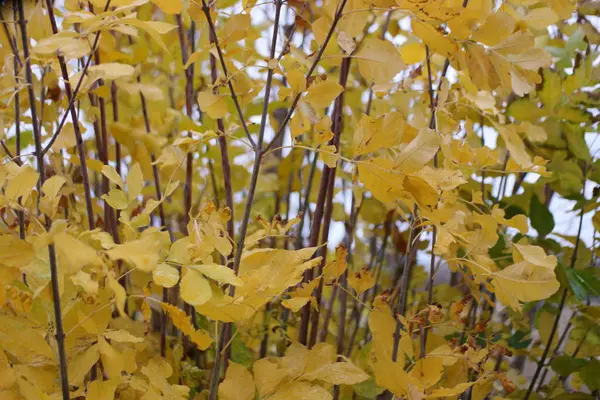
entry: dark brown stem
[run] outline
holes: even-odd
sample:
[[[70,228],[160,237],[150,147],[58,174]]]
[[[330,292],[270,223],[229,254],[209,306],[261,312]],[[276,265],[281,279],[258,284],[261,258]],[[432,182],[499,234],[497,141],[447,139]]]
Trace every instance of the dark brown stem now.
[[[429,46],[426,46],[426,59],[428,82],[428,88],[430,104],[431,114],[429,126],[430,129],[436,130],[437,126],[436,116],[437,106],[437,99],[433,87],[432,73]],[[435,248],[437,236],[437,227],[433,224],[432,233],[432,240],[430,266],[428,280],[428,286],[427,305],[431,305],[433,301],[434,278],[435,270]],[[421,358],[425,357],[425,351],[428,333],[429,329],[427,327],[429,324],[429,310],[427,310],[425,314],[425,319],[424,326],[421,331]],[[437,167],[437,152],[434,158],[434,166]],[[444,76],[440,80],[440,88],[444,77]]]
[[[8,26],[8,22],[6,21],[1,8],[0,9],[0,20],[2,20],[2,24],[6,35],[9,41],[10,46],[14,56],[15,62],[15,72],[16,70],[16,65],[18,62],[18,66],[22,68],[23,64],[18,52],[18,48],[17,44],[16,39],[12,34]],[[13,19],[18,20],[17,16]],[[13,11],[16,13],[16,7]]]
[[[184,188],[184,223],[187,230],[187,225],[189,221],[192,204],[192,190],[193,168],[193,156],[191,152],[188,152],[186,156],[186,176]],[[185,100],[186,114],[189,118],[193,118],[193,79],[194,73],[193,64],[185,70],[186,83],[185,88]],[[188,55],[184,32],[183,22],[180,13],[176,17],[178,28],[178,33],[182,58],[182,64],[185,66],[188,60]],[[194,44],[192,41],[190,50],[193,54],[194,48]],[[190,130],[187,134],[191,139],[192,135]],[[192,34],[190,38],[194,38]]]
[[[310,202],[309,199],[313,184],[317,161],[318,161],[318,153],[315,153],[313,160],[312,160],[308,178],[307,177],[307,181],[304,196],[304,200],[300,199],[301,200],[300,211],[302,215],[302,218],[299,223],[296,238],[296,249],[299,249],[303,247],[303,241],[302,234],[305,222],[308,217],[307,215],[308,207]]]
[[[543,385],[547,374],[549,370],[549,365],[552,361],[554,357],[559,353],[560,348],[566,339],[570,331],[572,324],[572,320],[575,318],[576,312],[573,312],[569,321],[563,332],[559,338],[559,339],[546,366],[545,367],[539,382],[538,386],[537,391],[539,391]]]
[[[62,318],[58,272],[54,245],[51,243],[48,247],[53,304],[53,308],[55,316],[57,349],[59,357],[59,370],[63,400],[70,400],[69,389],[67,363],[67,359],[65,349],[65,339]],[[26,21],[22,1],[15,0],[13,4],[18,7],[22,45],[25,62],[25,74],[27,83],[33,132],[36,151],[37,164],[40,186],[45,182],[45,169],[42,151],[41,134],[36,111],[35,96],[33,89],[33,81],[29,49],[29,39],[27,35]],[[46,230],[50,230],[52,223],[48,215],[45,219]]]
[[[55,132],[52,136],[50,140],[43,149],[42,154],[45,155],[50,150],[63,128],[69,113],[75,113],[75,102],[77,99],[78,94],[86,75],[88,69],[91,63],[92,58],[91,53],[82,69],[80,78],[70,98],[68,98],[69,102],[66,110]],[[91,48],[92,53],[98,46],[101,31],[97,31],[94,41]],[[51,22],[54,21],[52,24],[53,32],[56,34],[53,29],[57,29],[55,20],[52,10],[52,17]],[[71,89],[69,81],[65,79],[65,86],[68,94]],[[52,7],[51,0],[46,0],[49,9]],[[105,11],[107,10],[110,4],[110,0],[108,0],[104,10]],[[61,58],[59,55],[59,62]]]
[[[160,328],[160,340],[161,356],[166,357],[166,344],[167,318],[166,312],[164,310],[162,313]],[[160,181],[160,177],[157,164],[155,163],[156,159],[154,154],[151,152],[152,169],[153,173],[154,183],[157,200],[162,200],[162,195]],[[151,134],[151,129],[148,112],[145,96],[140,91],[140,96],[145,126],[147,134]],[[158,208],[159,210],[160,223],[168,232],[172,242],[174,239],[172,232],[166,221],[163,204],[161,201]],[[168,304],[168,289],[163,287],[162,294],[162,301]],[[141,79],[138,75],[138,83]]]
[[[231,217],[227,222],[227,231],[230,238],[234,241],[234,214],[233,195],[231,175],[231,166],[228,152],[228,148],[225,133],[225,127],[222,119],[217,119],[217,127],[219,132],[218,143],[220,148],[221,158],[221,163],[223,174],[223,180],[225,192],[225,202],[231,213]],[[229,324],[224,324],[222,328],[221,332],[215,353],[215,364],[213,367],[213,377],[218,384],[221,367],[220,363],[221,357],[221,351],[228,341],[229,335],[231,328]],[[211,79],[214,86],[218,80],[217,69],[217,59],[211,52],[210,57]],[[216,34],[214,29],[209,29],[209,41],[214,45],[217,40]],[[228,362],[228,355],[225,359],[224,365]],[[227,74],[225,69],[223,73]]]
[[[88,223],[90,231],[94,229],[95,225],[91,194],[87,164],[85,147],[76,112],[74,106],[75,94],[72,90],[69,79],[67,67],[64,58],[61,54],[57,53],[57,56],[65,86],[66,93],[70,104],[68,108],[70,112],[76,139],[78,155],[79,159],[84,190],[86,208],[88,216]],[[51,0],[46,0],[47,9],[52,27],[53,34],[58,34],[58,29]],[[96,47],[100,32],[98,32],[93,48]],[[105,10],[107,9],[111,1],[108,0]],[[56,131],[60,134],[61,125]],[[40,158],[45,154],[40,151]],[[90,59],[87,61],[89,66]],[[55,134],[56,138],[59,135]],[[85,74],[84,72],[82,79]]]
[[[102,147],[98,149],[100,155],[100,159],[104,165],[108,165],[109,161],[108,148],[109,148],[108,137],[106,108],[105,99],[101,96],[96,96],[99,104],[100,114],[100,128]],[[115,216],[114,209],[104,200],[104,218],[105,230],[108,232],[115,232],[117,223]],[[102,173],[102,194],[108,194],[110,187],[109,178]],[[100,65],[100,56],[98,48],[96,47],[94,55],[96,65]],[[100,79],[98,82],[98,86],[104,86],[105,84],[104,80]]]
[[[561,297],[556,315],[550,333],[548,337],[548,341],[540,358],[538,361],[536,370],[532,378],[529,386],[523,400],[528,400],[535,386],[537,380],[540,374],[550,350],[551,345],[558,329],[560,318],[565,305],[568,294],[568,289],[564,287]],[[570,262],[570,268],[574,268],[577,258],[578,249],[580,245],[583,223],[583,219],[585,212],[585,201],[581,208],[578,230],[574,247]],[[585,196],[585,186],[587,175],[587,162],[583,169],[584,185],[583,183],[582,195]]]
[[[315,70],[332,36],[339,21],[343,15],[343,10],[346,4],[347,0],[342,0],[336,12],[330,29],[311,66],[306,75],[306,79],[310,78]],[[269,150],[279,139],[285,131],[287,125],[300,100],[302,93],[296,95],[291,106],[281,124],[278,131],[271,142],[262,150],[263,154]]]
[[[202,0],[202,8],[207,20],[210,34],[214,39],[213,43],[217,52],[223,72],[227,81],[228,86],[241,123],[246,136],[254,149],[261,148],[254,141],[249,131],[237,96],[230,78],[222,50],[217,37],[214,23],[210,14],[210,8],[205,0]],[[272,75],[272,70],[270,70],[270,71]]]
[[[15,105],[14,104],[15,120],[15,136],[16,140],[15,151],[17,162],[20,166],[21,145],[20,110],[20,95],[18,90],[17,90],[14,97]],[[9,35],[11,42],[12,47],[13,45],[14,57],[13,64],[15,80],[17,80],[19,75],[18,72],[18,63],[22,66],[22,62],[16,62],[21,60],[18,55],[18,49],[16,43],[16,39]],[[19,224],[19,235],[20,239],[25,239],[25,228],[24,211],[20,210],[17,213]],[[15,19],[17,19],[17,9],[14,10]],[[8,34],[8,30],[6,24],[4,26]],[[10,156],[11,160],[14,157]],[[0,15],[2,19],[4,18]],[[8,149],[6,149],[8,154]]]
[[[261,151],[267,122],[268,108],[271,91],[271,87],[273,75],[273,69],[268,70],[265,88],[265,93],[263,103],[263,108],[257,143],[253,144],[255,151],[254,163],[243,216],[240,224],[238,240],[236,244],[233,269],[237,275],[240,264],[249,221],[259,176],[262,153]],[[216,351],[210,386],[209,400],[215,400],[217,395],[217,391],[220,374],[221,351],[223,350],[223,344],[228,342],[231,335],[231,324],[225,324]],[[277,0],[275,6],[275,17],[270,52],[270,59],[274,59],[276,49],[282,0]],[[228,76],[222,53],[218,45],[218,40],[210,14],[210,10],[207,6],[205,0],[203,0],[203,10],[214,38],[214,43],[218,51],[222,66],[225,75]],[[240,106],[236,99],[232,84],[229,80],[230,90],[238,111],[240,118],[245,127],[245,123]],[[229,296],[233,296],[235,292],[235,286],[230,286]],[[248,132],[246,127],[247,136],[251,138]]]
[[[221,165],[223,173],[223,180],[225,191],[225,203],[231,212],[231,217],[227,223],[227,229],[229,237],[233,240],[234,238],[234,214],[233,195],[231,175],[231,167],[228,152],[228,148],[225,133],[225,127],[222,119],[217,119],[217,127],[219,131],[218,143],[220,148],[221,158]],[[212,84],[216,84],[218,78],[216,60],[215,56],[211,53],[210,56],[210,63]],[[211,43],[215,40],[211,32],[210,38]]]
[[[309,247],[316,247],[318,243],[325,200],[326,198],[327,189],[329,174],[329,169],[326,165],[321,176],[321,180],[315,210],[313,214],[312,221],[311,232],[309,240]],[[311,305],[308,304],[302,308],[301,321],[299,329],[299,342],[304,345],[308,345],[308,331],[311,309]],[[313,270],[305,270],[303,280],[305,283],[313,279]]]
[[[329,231],[333,210],[333,195],[337,168],[335,166],[331,168],[326,168],[328,175],[325,204],[323,219],[323,229],[321,241],[321,245],[323,250],[323,260],[319,266],[317,276],[321,275],[326,259],[326,244],[328,240]],[[340,141],[343,124],[344,90],[335,100],[332,118],[332,129],[334,136],[331,142],[339,152]],[[321,280],[315,292],[315,296],[317,304],[316,309],[312,311],[311,322],[312,325],[309,346],[310,348],[315,344],[319,327],[320,307],[323,288],[323,281]],[[347,57],[342,60],[340,68],[339,84],[345,90],[349,74],[351,57]],[[340,301],[342,298],[342,293],[340,293]],[[349,252],[352,249],[348,248]]]

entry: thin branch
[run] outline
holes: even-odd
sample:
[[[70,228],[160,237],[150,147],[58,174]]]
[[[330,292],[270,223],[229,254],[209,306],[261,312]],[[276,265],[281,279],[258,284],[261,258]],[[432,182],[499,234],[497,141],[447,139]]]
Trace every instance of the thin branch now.
[[[58,137],[63,128],[69,113],[73,114],[75,111],[75,103],[89,67],[92,59],[92,55],[97,47],[99,42],[101,30],[99,30],[96,34],[93,44],[92,44],[90,53],[81,71],[81,75],[74,90],[73,91],[71,97],[68,98],[69,102],[65,112],[62,117],[55,132],[52,136],[50,140],[43,149],[42,154],[46,155]],[[67,95],[71,89],[68,79],[65,82],[65,88],[68,84]],[[104,11],[108,10],[110,0],[108,0],[106,5]],[[54,21],[53,27],[53,31],[56,24]],[[48,5],[49,0],[46,0]]]
[[[337,10],[330,28],[325,39],[318,52],[310,68],[305,77],[306,79],[310,78],[317,67],[339,21],[343,15],[343,10],[348,0],[342,0]],[[285,131],[287,125],[300,100],[302,94],[298,93],[294,99],[291,106],[282,122],[278,131],[272,140],[262,151],[263,154],[267,152],[274,144]]]
[[[18,63],[19,67],[23,68],[23,63],[19,55],[17,42],[15,37],[13,36],[8,27],[8,24],[4,17],[2,12],[2,8],[0,6],[0,19],[2,20],[2,24],[6,35],[9,41],[14,58],[16,63]],[[15,15],[14,20],[19,20]],[[16,7],[13,11],[16,13]],[[16,71],[16,66],[15,69]]]
[[[64,58],[61,54],[57,53],[58,58],[62,75],[64,81],[68,99],[70,103],[68,109],[70,112],[76,139],[76,144],[79,159],[84,190],[86,208],[88,216],[88,223],[90,231],[94,229],[95,225],[90,186],[87,165],[85,148],[74,104],[76,96],[71,87],[67,67]],[[46,0],[47,9],[51,24],[53,33],[57,35],[58,29],[54,14],[53,5],[51,0]],[[44,156],[45,152],[41,152],[41,149],[37,149],[36,152],[40,151],[40,157]],[[55,136],[57,137],[62,127],[60,125]],[[111,0],[108,0],[105,9],[108,9]],[[87,66],[91,61],[91,54],[87,62]],[[99,40],[99,31],[98,33],[95,42]],[[46,148],[52,147],[50,143]]]
[[[229,75],[223,53],[218,40],[214,23],[210,14],[210,8],[207,4],[206,0],[202,0],[202,8],[206,18],[209,27],[209,31],[214,40],[213,44],[215,45],[223,72],[226,78],[229,89],[244,131],[250,143],[255,149],[259,148],[253,139],[250,133],[245,120],[240,104]]]
[[[188,151],[186,158],[186,176],[184,190],[184,221],[186,229],[189,221],[192,204],[192,192],[193,170],[193,157],[192,153]],[[185,85],[185,102],[186,114],[189,118],[193,118],[193,82],[194,68],[192,63],[185,71],[186,84]],[[188,60],[188,55],[184,32],[184,29],[181,14],[177,14],[176,18],[178,27],[178,34],[182,58],[182,64],[185,66]],[[192,41],[190,50],[193,54],[194,48],[194,43]],[[193,137],[191,131],[188,131],[187,134],[189,138]]]
[[[65,339],[62,318],[59,284],[59,279],[54,245],[49,243],[48,248],[52,292],[53,300],[53,308],[55,316],[57,349],[59,357],[59,370],[63,400],[70,400],[69,389],[67,363],[67,359],[65,349]],[[25,61],[25,73],[27,84],[32,121],[33,133],[37,158],[37,164],[39,175],[40,188],[45,181],[45,167],[42,152],[40,127],[38,123],[35,99],[35,95],[33,89],[33,79],[30,59],[29,46],[29,39],[27,35],[27,31],[24,10],[22,1],[15,0],[13,4],[18,7],[22,45]],[[48,215],[45,219],[45,226],[46,230],[50,230],[52,222]]]
[[[346,57],[342,62],[340,68],[339,84],[344,89],[336,99],[332,116],[332,129],[334,136],[331,141],[339,153],[340,149],[341,135],[343,127],[343,113],[345,94],[350,68],[351,57]],[[328,240],[329,232],[333,211],[333,196],[337,166],[324,168],[324,174],[328,171],[326,191],[325,206],[323,218],[323,229],[321,241],[324,256],[322,261],[318,268],[317,276],[321,274],[326,261],[326,244]],[[315,296],[317,303],[317,308],[311,311],[313,315],[311,318],[312,327],[309,344],[310,347],[315,344],[319,325],[320,307],[323,286],[322,279],[315,291]],[[342,312],[345,312],[346,303],[345,302],[346,296],[340,292],[340,300],[342,303]],[[345,278],[342,278],[342,285],[346,284]],[[337,352],[342,355],[342,349]],[[318,231],[315,233],[318,239]],[[340,326],[343,336],[343,328]],[[351,250],[349,245],[348,251]]]
[[[240,224],[239,233],[234,257],[233,270],[237,274],[240,264],[249,221],[261,166],[262,150],[261,152],[266,127],[268,110],[273,74],[273,69],[269,69],[267,76],[261,121],[257,143],[253,145],[255,149],[255,158],[243,217]],[[221,351],[231,335],[231,323],[225,325],[222,331],[216,351],[215,358],[210,385],[209,400],[215,400],[217,396],[217,391],[220,373]],[[277,0],[275,6],[275,17],[270,52],[270,59],[274,59],[275,55],[279,26],[280,13],[283,2],[282,0]],[[203,0],[203,10],[205,14],[215,41],[215,46],[217,47],[225,75],[227,75],[227,72],[222,54],[218,45],[218,41],[210,15],[210,10],[207,6],[205,0]],[[229,295],[233,296],[235,292],[235,286],[231,286]],[[243,121],[243,117],[239,105],[236,101],[241,120]],[[230,81],[229,83],[232,94],[235,100],[233,88]]]
[[[546,359],[549,353],[551,345],[558,329],[560,318],[565,305],[568,294],[568,289],[564,287],[561,297],[556,315],[549,335],[548,340],[541,357],[538,361],[536,370],[532,378],[529,386],[523,400],[528,400],[535,386],[537,380],[545,364]],[[578,230],[574,247],[570,262],[570,268],[574,268],[577,259],[577,255],[581,240],[581,236],[583,224],[583,219],[585,212],[585,208],[582,204],[580,214]],[[588,166],[586,162],[583,169],[584,185],[583,183],[582,195],[585,195],[585,185],[587,177],[587,172]]]

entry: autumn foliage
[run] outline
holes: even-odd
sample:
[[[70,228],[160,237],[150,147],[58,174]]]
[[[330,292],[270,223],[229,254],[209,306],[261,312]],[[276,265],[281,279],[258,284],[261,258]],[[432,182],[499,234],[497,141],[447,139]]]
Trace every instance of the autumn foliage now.
[[[482,399],[597,399],[600,391],[600,320],[597,242],[600,165],[596,154],[599,113],[598,4],[591,0],[212,0],[8,0],[1,2],[0,153],[0,399],[175,400]]]

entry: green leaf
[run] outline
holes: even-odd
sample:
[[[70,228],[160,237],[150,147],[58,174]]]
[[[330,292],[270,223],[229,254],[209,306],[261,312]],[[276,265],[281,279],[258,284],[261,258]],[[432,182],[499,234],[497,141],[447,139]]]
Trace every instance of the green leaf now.
[[[590,150],[585,140],[585,130],[577,125],[570,123],[563,123],[564,134],[566,138],[569,151],[576,157],[581,160],[587,161],[591,160]],[[577,116],[571,113],[572,119]],[[573,121],[576,122],[588,122],[586,121]]]
[[[507,342],[510,347],[514,349],[523,349],[528,347],[532,341],[531,337],[530,339],[524,339],[527,337],[527,333],[519,330],[520,331],[517,331],[509,338]]]
[[[352,386],[354,391],[358,396],[370,399],[371,398],[375,398],[379,395],[385,391],[385,389],[378,386],[373,378],[371,378],[359,383]]]
[[[595,397],[589,394],[581,392],[574,392],[570,393],[563,393],[555,397],[552,397],[552,400],[593,400],[596,398]]]
[[[555,72],[548,70],[543,70],[543,83],[542,88],[538,94],[543,103],[545,107],[549,109],[553,109],[560,101],[562,94],[562,83],[559,74]]]
[[[594,274],[593,269],[579,270],[572,268],[568,268],[565,272],[572,292],[579,300],[583,301],[589,296],[600,296],[600,281]]]
[[[553,358],[550,364],[553,370],[561,376],[563,377],[567,377],[571,374],[578,371],[590,361],[584,359],[576,358],[569,356],[565,355],[563,356],[557,356]]]
[[[232,349],[231,353],[232,361],[236,363],[240,364],[249,369],[252,368],[253,362],[254,361],[252,352],[246,345],[240,337],[240,335],[236,335],[233,340],[231,345]]]
[[[600,361],[592,358],[589,363],[582,368],[579,372],[582,379],[588,388],[592,391],[599,390],[600,388],[600,374],[598,373],[600,370]]]
[[[538,233],[542,237],[546,236],[554,229],[555,225],[554,219],[552,214],[546,206],[539,201],[538,197],[534,194],[531,198],[529,215],[531,222],[532,226]]]

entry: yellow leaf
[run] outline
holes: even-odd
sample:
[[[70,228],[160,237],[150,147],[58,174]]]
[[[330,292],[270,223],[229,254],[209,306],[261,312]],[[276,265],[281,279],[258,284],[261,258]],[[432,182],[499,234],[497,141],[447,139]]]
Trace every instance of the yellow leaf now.
[[[224,28],[224,32],[223,39],[220,41],[223,43],[232,42],[236,42],[244,39],[248,35],[248,31],[251,26],[251,20],[249,14],[236,14],[228,18],[225,24]]]
[[[180,287],[181,293],[181,298],[189,304],[193,306],[199,306],[209,301],[212,296],[212,290],[209,283],[200,272],[196,271],[195,269],[187,268],[186,272],[181,281]]]
[[[94,281],[91,277],[91,275],[81,270],[76,273],[76,274],[71,276],[70,278],[73,283],[82,287],[86,293],[93,294],[97,294],[98,292],[99,286],[98,282]]]
[[[404,68],[404,64],[401,55],[393,44],[388,41],[370,37],[364,41],[359,51],[352,57],[357,59],[360,73],[367,81],[377,84],[384,84],[389,82]]]
[[[61,273],[68,274],[74,274],[82,268],[88,265],[100,265],[101,261],[95,249],[65,232],[61,232],[54,236],[54,240],[58,262]]]
[[[291,384],[285,385],[273,395],[269,397],[269,400],[331,400],[332,398],[330,392],[321,386],[312,384],[305,382],[292,382]]]
[[[510,14],[501,11],[490,15],[489,15],[485,22],[472,36],[472,40],[483,43],[487,46],[493,46],[497,45],[506,39],[514,30],[516,22]]]
[[[467,389],[475,384],[475,382],[464,382],[466,383],[461,383],[453,387],[449,388],[441,388],[433,390],[430,394],[425,397],[428,399],[439,398],[443,398],[447,397],[456,396],[466,391]]]
[[[439,32],[433,26],[414,18],[411,21],[411,26],[415,35],[422,39],[424,43],[430,47],[435,52],[445,57],[450,58],[458,51],[458,47],[453,40]]]
[[[165,53],[170,54],[167,47],[162,39],[161,35],[166,33],[176,28],[176,25],[168,24],[163,22],[155,21],[143,21],[138,19],[134,17],[128,17],[117,20],[116,22],[122,24],[131,25],[141,29],[148,33],[151,38],[158,44]],[[171,2],[168,0],[160,0],[166,2]]]
[[[302,297],[293,297],[289,299],[286,299],[282,300],[281,304],[285,307],[289,309],[293,312],[297,312],[303,307],[310,301],[311,301],[312,297],[300,296]]]
[[[30,263],[35,256],[35,253],[33,245],[13,235],[0,235],[0,254],[3,254],[0,258],[0,265],[11,267],[20,268]]]
[[[188,336],[198,347],[202,351],[206,350],[210,346],[213,341],[209,335],[200,330],[196,330],[192,324],[189,316],[184,311],[177,307],[165,303],[161,303],[162,309],[168,313],[175,327],[179,329],[182,333]]]
[[[388,304],[382,301],[380,297],[376,297],[373,303],[373,309],[369,315],[368,326],[373,336],[373,344],[372,349],[377,360],[391,359],[394,342],[393,336],[396,325],[396,321],[392,315],[391,310]],[[399,351],[397,355],[397,359],[400,364],[404,363],[405,356],[403,351]]]
[[[99,79],[114,80],[120,78],[133,76],[135,73],[135,68],[132,66],[127,64],[106,62],[99,65],[90,66],[88,69],[88,76],[91,76],[93,80]],[[89,84],[93,83],[88,81],[88,85]]]
[[[425,389],[435,384],[441,379],[444,370],[441,357],[428,357],[419,359],[409,373],[418,383],[421,388]]]
[[[109,274],[106,279],[107,279],[107,283],[108,287],[115,295],[115,302],[118,310],[121,316],[127,316],[124,308],[127,296],[124,288],[120,284],[113,276]]]
[[[524,236],[529,230],[529,226],[526,215],[521,214],[516,215],[509,219],[504,219],[505,212],[501,209],[499,205],[494,205],[492,211],[492,215],[499,223],[518,229]]]
[[[335,145],[327,145],[325,146],[321,146],[319,150],[320,150],[319,154],[322,161],[330,168],[335,168],[339,159],[339,154],[337,154],[337,150]]]
[[[513,252],[513,257],[516,262],[525,261],[536,266],[544,267],[553,271],[557,264],[557,257],[553,255],[546,255],[543,249],[538,246],[527,245],[513,244],[517,252]]]
[[[417,42],[410,42],[401,46],[399,50],[403,61],[406,64],[414,64],[422,62],[426,56],[426,51],[425,47],[423,43]]]
[[[541,68],[549,67],[552,63],[552,58],[550,54],[545,51],[541,49],[533,48],[519,54],[510,55],[507,57],[509,61],[526,70],[536,71]]]
[[[341,31],[337,36],[337,43],[343,51],[347,54],[351,54],[354,50],[356,48],[356,44],[351,36],[347,33],[343,31]]]
[[[190,268],[200,272],[207,277],[216,281],[222,284],[229,284],[235,286],[243,286],[244,282],[240,278],[236,276],[234,271],[226,266],[212,263],[213,264],[204,264],[188,266]]]
[[[58,137],[52,145],[51,149],[55,151],[59,151],[62,149],[68,149],[76,146],[77,144],[73,124],[70,122],[65,124]],[[83,134],[86,130],[85,127],[79,122],[80,129]]]
[[[375,279],[371,271],[367,268],[363,268],[362,270],[353,274],[349,274],[348,279],[348,284],[355,290],[357,294],[360,294],[367,290],[371,288],[375,285]]]
[[[165,263],[159,263],[153,271],[153,279],[156,284],[166,288],[170,288],[176,285],[179,281],[179,277],[180,277],[178,269],[169,265]]]
[[[165,14],[173,15],[178,14],[180,14],[182,10],[182,6],[183,2],[179,1],[165,0],[152,0],[152,2],[158,6]]]
[[[296,111],[290,122],[290,128],[291,138],[295,138],[301,135],[307,131],[310,127],[310,121],[301,111]]]
[[[298,69],[293,69],[289,71],[287,76],[289,85],[293,92],[297,94],[302,92],[306,90],[306,79],[303,73]],[[298,112],[295,114],[297,115],[300,113]]]
[[[282,382],[288,377],[288,373],[284,370],[279,368],[279,365],[275,359],[263,358],[256,361],[253,366],[254,380],[259,394],[261,398],[266,398],[275,391]]]
[[[336,257],[335,260],[327,264],[323,269],[323,275],[328,278],[336,280],[346,271],[347,267],[347,256],[348,252],[344,245],[339,245],[336,249],[335,253]]]
[[[11,179],[5,191],[6,199],[10,202],[15,202],[18,198],[22,196],[22,201],[24,202],[32,192],[33,187],[35,187],[39,177],[38,173],[28,166],[20,167],[19,173]]]
[[[551,8],[547,7],[541,7],[530,10],[522,20],[532,29],[541,30],[545,30],[549,26],[554,24],[558,21],[559,17]]]
[[[317,109],[320,109],[328,107],[334,99],[338,97],[343,91],[343,87],[336,82],[328,81],[326,80],[311,86],[308,90],[308,92],[304,99],[307,102]]]
[[[434,157],[438,150],[441,142],[440,137],[438,133],[428,128],[425,128],[420,130],[416,137],[405,147],[401,151],[396,160],[395,164],[402,170],[419,170]]]
[[[98,380],[93,381],[88,384],[86,400],[113,400],[115,396],[116,389],[120,382],[120,379],[110,379],[104,381]]]
[[[402,114],[398,112],[391,112],[375,118],[363,114],[359,122],[357,129],[354,131],[353,144],[354,155],[357,156],[376,151],[382,148],[388,148],[401,143],[406,123]]]
[[[510,156],[520,165],[525,168],[530,168],[533,164],[530,156],[525,149],[525,145],[522,139],[516,131],[512,125],[504,125],[499,128],[498,131],[501,137],[510,153]]]
[[[438,201],[438,193],[427,181],[422,178],[415,176],[404,176],[403,186],[406,192],[410,193],[414,199],[419,205],[426,206],[435,206]]]
[[[512,265],[494,274],[491,282],[494,287],[497,298],[500,302],[512,308],[517,311],[521,311],[521,302],[527,302],[541,300],[551,296],[559,289],[560,285],[556,278],[553,268],[551,269],[545,266],[537,266],[526,261],[522,261]]]
[[[84,378],[90,370],[97,362],[100,356],[99,352],[99,348],[97,344],[95,344],[85,351],[81,353],[73,360],[68,363],[68,370],[69,384],[78,386],[83,383]]]
[[[391,203],[403,197],[402,175],[396,168],[393,161],[385,158],[375,158],[359,163],[358,168],[360,181],[365,185],[380,202]]]
[[[98,336],[98,347],[104,371],[109,378],[120,378],[122,373],[125,368],[125,361],[122,353],[118,351],[101,336]]]
[[[312,31],[318,44],[321,46],[324,44],[327,35],[329,31],[332,24],[330,20],[326,17],[321,17],[314,21],[311,25]]]
[[[359,383],[369,378],[369,376],[359,368],[349,361],[344,361],[336,362],[336,351],[333,345],[326,343],[317,343],[310,351],[308,356],[307,363],[304,373],[301,375],[300,380],[321,380],[336,385],[351,385]]]
[[[500,43],[496,45],[490,48],[501,55],[516,54],[521,53],[533,47],[534,45],[534,36],[529,32],[519,30],[509,36],[504,40]]]
[[[107,251],[108,256],[114,260],[122,259],[128,261],[136,267],[143,271],[148,272],[152,271],[158,263],[161,246],[160,240],[154,235],[148,235],[136,240],[135,240],[118,245]]]
[[[17,376],[15,369],[13,369],[4,351],[0,350],[0,394],[2,389],[6,389],[11,387],[16,382]]]
[[[140,343],[144,342],[144,338],[134,336],[127,331],[123,330],[117,330],[115,331],[110,331],[104,332],[104,337],[109,340],[118,342],[123,343]]]
[[[135,163],[131,168],[127,175],[126,180],[128,192],[128,197],[131,201],[138,197],[141,193],[143,188],[143,174],[139,163]]]
[[[216,119],[224,118],[227,114],[228,110],[227,107],[227,103],[224,96],[216,95],[209,92],[200,92],[197,99],[199,106],[202,111],[207,113],[211,118]]]
[[[119,210],[125,210],[129,205],[129,200],[126,193],[121,190],[117,189],[111,189],[108,194],[103,195],[100,197],[113,208]]]
[[[50,198],[53,198],[57,196],[60,190],[67,180],[63,177],[58,175],[54,175],[45,181],[42,187],[42,191],[44,195]]]
[[[185,65],[184,64],[184,69],[187,69],[190,65],[195,63],[199,61],[208,54],[207,53],[206,51],[202,50],[203,51],[197,51],[192,53],[189,57]]]
[[[403,363],[394,362],[390,359],[384,358],[386,359],[377,360],[374,364],[373,370],[375,375],[377,385],[387,389],[400,398],[407,398],[409,393],[409,387],[412,385],[416,385],[415,379],[404,371]]]
[[[224,381],[219,386],[218,391],[219,399],[228,400],[252,400],[255,396],[255,387],[252,375],[241,365],[230,361]]]

